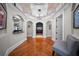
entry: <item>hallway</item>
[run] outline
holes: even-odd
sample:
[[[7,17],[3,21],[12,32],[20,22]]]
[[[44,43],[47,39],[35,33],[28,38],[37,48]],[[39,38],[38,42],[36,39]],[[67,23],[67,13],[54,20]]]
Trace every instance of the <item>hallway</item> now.
[[[71,34],[75,36],[79,37],[79,17],[78,18],[75,16],[79,16],[79,11],[78,13],[79,9],[79,4],[75,3],[76,4],[72,3],[9,3],[11,4],[7,3],[0,3],[0,56],[8,56],[6,55],[13,56],[52,56],[56,53],[52,53],[56,51],[54,49],[56,41],[66,41],[69,34]],[[58,43],[56,47],[59,48],[59,44],[60,45],[62,46],[63,44],[62,43],[60,44]],[[69,43],[68,47],[70,45]],[[64,51],[64,50],[60,50],[63,51]],[[60,48],[61,49],[61,46]]]
[[[9,56],[52,56],[52,46],[54,42],[52,41],[51,37],[45,38],[41,37],[31,38],[33,37],[28,37],[27,40],[20,45],[9,54]]]

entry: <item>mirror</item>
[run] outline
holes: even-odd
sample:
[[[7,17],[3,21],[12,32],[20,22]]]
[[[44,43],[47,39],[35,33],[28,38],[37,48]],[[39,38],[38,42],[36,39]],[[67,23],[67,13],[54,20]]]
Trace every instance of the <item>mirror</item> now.
[[[23,18],[19,15],[17,15],[13,17],[14,24],[14,28],[13,32],[14,34],[17,33],[22,33],[23,31]]]

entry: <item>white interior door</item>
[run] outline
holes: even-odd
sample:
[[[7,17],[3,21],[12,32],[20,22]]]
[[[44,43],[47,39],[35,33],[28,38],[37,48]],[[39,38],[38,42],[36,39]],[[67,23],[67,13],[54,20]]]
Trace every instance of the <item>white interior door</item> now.
[[[57,16],[56,23],[56,40],[62,40],[62,34],[63,36],[62,31],[62,16],[61,14],[58,18]]]

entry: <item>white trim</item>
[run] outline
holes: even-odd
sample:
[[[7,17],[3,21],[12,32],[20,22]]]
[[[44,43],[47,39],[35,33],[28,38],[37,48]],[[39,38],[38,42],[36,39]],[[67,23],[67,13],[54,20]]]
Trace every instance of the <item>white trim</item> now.
[[[43,25],[43,37],[46,38],[46,22],[44,22]]]
[[[12,51],[18,46],[23,43],[26,39],[25,39],[23,40],[22,40],[12,46],[7,49],[4,56],[8,56],[8,54]]]
[[[64,19],[65,21],[64,16],[64,12],[63,10],[62,19],[62,32],[63,36],[62,34],[62,40],[66,39],[65,38],[64,27],[64,22],[65,24]]]
[[[54,35],[54,37],[55,35],[54,40],[56,40],[56,18],[54,17],[55,26],[54,29],[55,27]]]
[[[36,24],[37,23],[33,22],[33,38],[37,37],[36,36]]]

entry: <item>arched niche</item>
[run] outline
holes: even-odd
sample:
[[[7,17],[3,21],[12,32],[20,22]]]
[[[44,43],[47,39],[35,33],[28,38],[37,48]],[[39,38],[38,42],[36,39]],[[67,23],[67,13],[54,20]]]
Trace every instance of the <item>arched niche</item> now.
[[[48,21],[46,24],[46,37],[52,37],[52,25],[51,21]]]
[[[24,21],[22,17],[19,15],[15,15],[17,16],[13,16],[14,28],[13,33],[16,34],[24,32],[23,31],[23,21]]]
[[[28,21],[27,24],[27,37],[33,37],[33,23],[30,21]]]
[[[39,22],[37,23],[36,24],[36,35],[43,35],[43,23]]]

